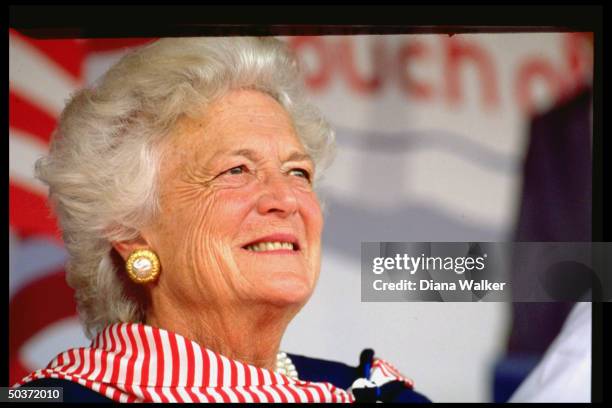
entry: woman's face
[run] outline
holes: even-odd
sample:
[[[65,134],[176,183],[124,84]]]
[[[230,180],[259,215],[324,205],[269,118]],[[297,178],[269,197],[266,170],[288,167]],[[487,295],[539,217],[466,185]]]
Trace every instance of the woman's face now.
[[[171,298],[173,303],[189,309],[208,305],[247,306],[258,304],[272,304],[278,306],[303,305],[312,293],[320,271],[320,240],[323,223],[320,206],[311,184],[315,167],[297,136],[289,115],[271,96],[253,90],[240,90],[228,93],[209,106],[198,119],[184,117],[162,147],[163,154],[160,173],[160,193],[161,214],[151,227],[143,231],[143,235],[160,257],[161,273],[157,284],[152,287],[152,297]]]

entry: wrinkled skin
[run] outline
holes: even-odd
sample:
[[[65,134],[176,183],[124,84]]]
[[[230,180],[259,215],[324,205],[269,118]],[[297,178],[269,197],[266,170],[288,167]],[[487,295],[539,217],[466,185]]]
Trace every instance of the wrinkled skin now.
[[[133,249],[145,247],[154,250],[160,258],[161,272],[159,279],[146,287],[149,303],[146,323],[178,333],[224,355],[259,366],[273,368],[280,341],[288,323],[313,293],[320,269],[320,241],[323,223],[320,206],[310,181],[314,175],[314,166],[297,136],[289,115],[271,96],[252,90],[235,90],[214,101],[198,118],[182,118],[173,133],[161,146],[163,154],[160,176],[160,193],[161,214],[152,225],[142,229],[140,239],[113,245],[125,260]],[[274,251],[259,254],[243,247],[257,239],[275,233],[293,234],[299,242],[299,251]]]

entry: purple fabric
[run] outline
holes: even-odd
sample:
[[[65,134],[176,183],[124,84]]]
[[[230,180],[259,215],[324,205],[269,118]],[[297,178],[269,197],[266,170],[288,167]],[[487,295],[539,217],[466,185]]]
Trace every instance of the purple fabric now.
[[[569,102],[545,114],[533,119],[530,132],[530,142],[524,166],[524,180],[521,209],[516,236],[516,241],[591,241],[592,175],[590,116],[591,92],[585,92]]]
[[[565,242],[591,241],[592,184],[591,131],[590,116],[591,90],[586,90],[571,100],[532,120],[529,145],[524,166],[522,199],[515,240],[528,242],[555,241]],[[507,349],[511,353],[543,353],[558,333],[573,303],[513,303],[513,325]]]

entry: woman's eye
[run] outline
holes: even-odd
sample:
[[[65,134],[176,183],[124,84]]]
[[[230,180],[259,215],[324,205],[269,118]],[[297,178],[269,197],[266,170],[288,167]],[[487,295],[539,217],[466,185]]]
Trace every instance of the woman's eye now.
[[[224,172],[224,174],[237,175],[245,173],[248,170],[245,165],[241,165],[232,168]]]
[[[292,175],[304,178],[309,181],[310,181],[310,173],[307,171],[306,170],[297,168],[298,169],[294,169],[290,170],[289,174]]]

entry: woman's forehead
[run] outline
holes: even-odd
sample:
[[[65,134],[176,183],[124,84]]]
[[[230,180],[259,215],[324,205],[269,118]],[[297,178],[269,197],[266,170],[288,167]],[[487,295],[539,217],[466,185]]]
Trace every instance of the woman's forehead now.
[[[177,125],[174,143],[175,147],[185,147],[194,148],[199,145],[204,145],[209,149],[215,147],[222,151],[244,148],[262,143],[266,144],[275,143],[291,146],[295,149],[304,150],[302,145],[297,136],[291,117],[280,104],[268,95],[255,91],[233,91],[213,103],[198,116],[184,117]]]
[[[229,92],[212,102],[202,111],[201,115],[195,115],[191,119],[200,126],[207,127],[218,127],[222,128],[234,126],[247,126],[251,125],[274,126],[283,126],[292,127],[292,119],[286,110],[273,98],[269,95],[255,90],[235,90]]]

